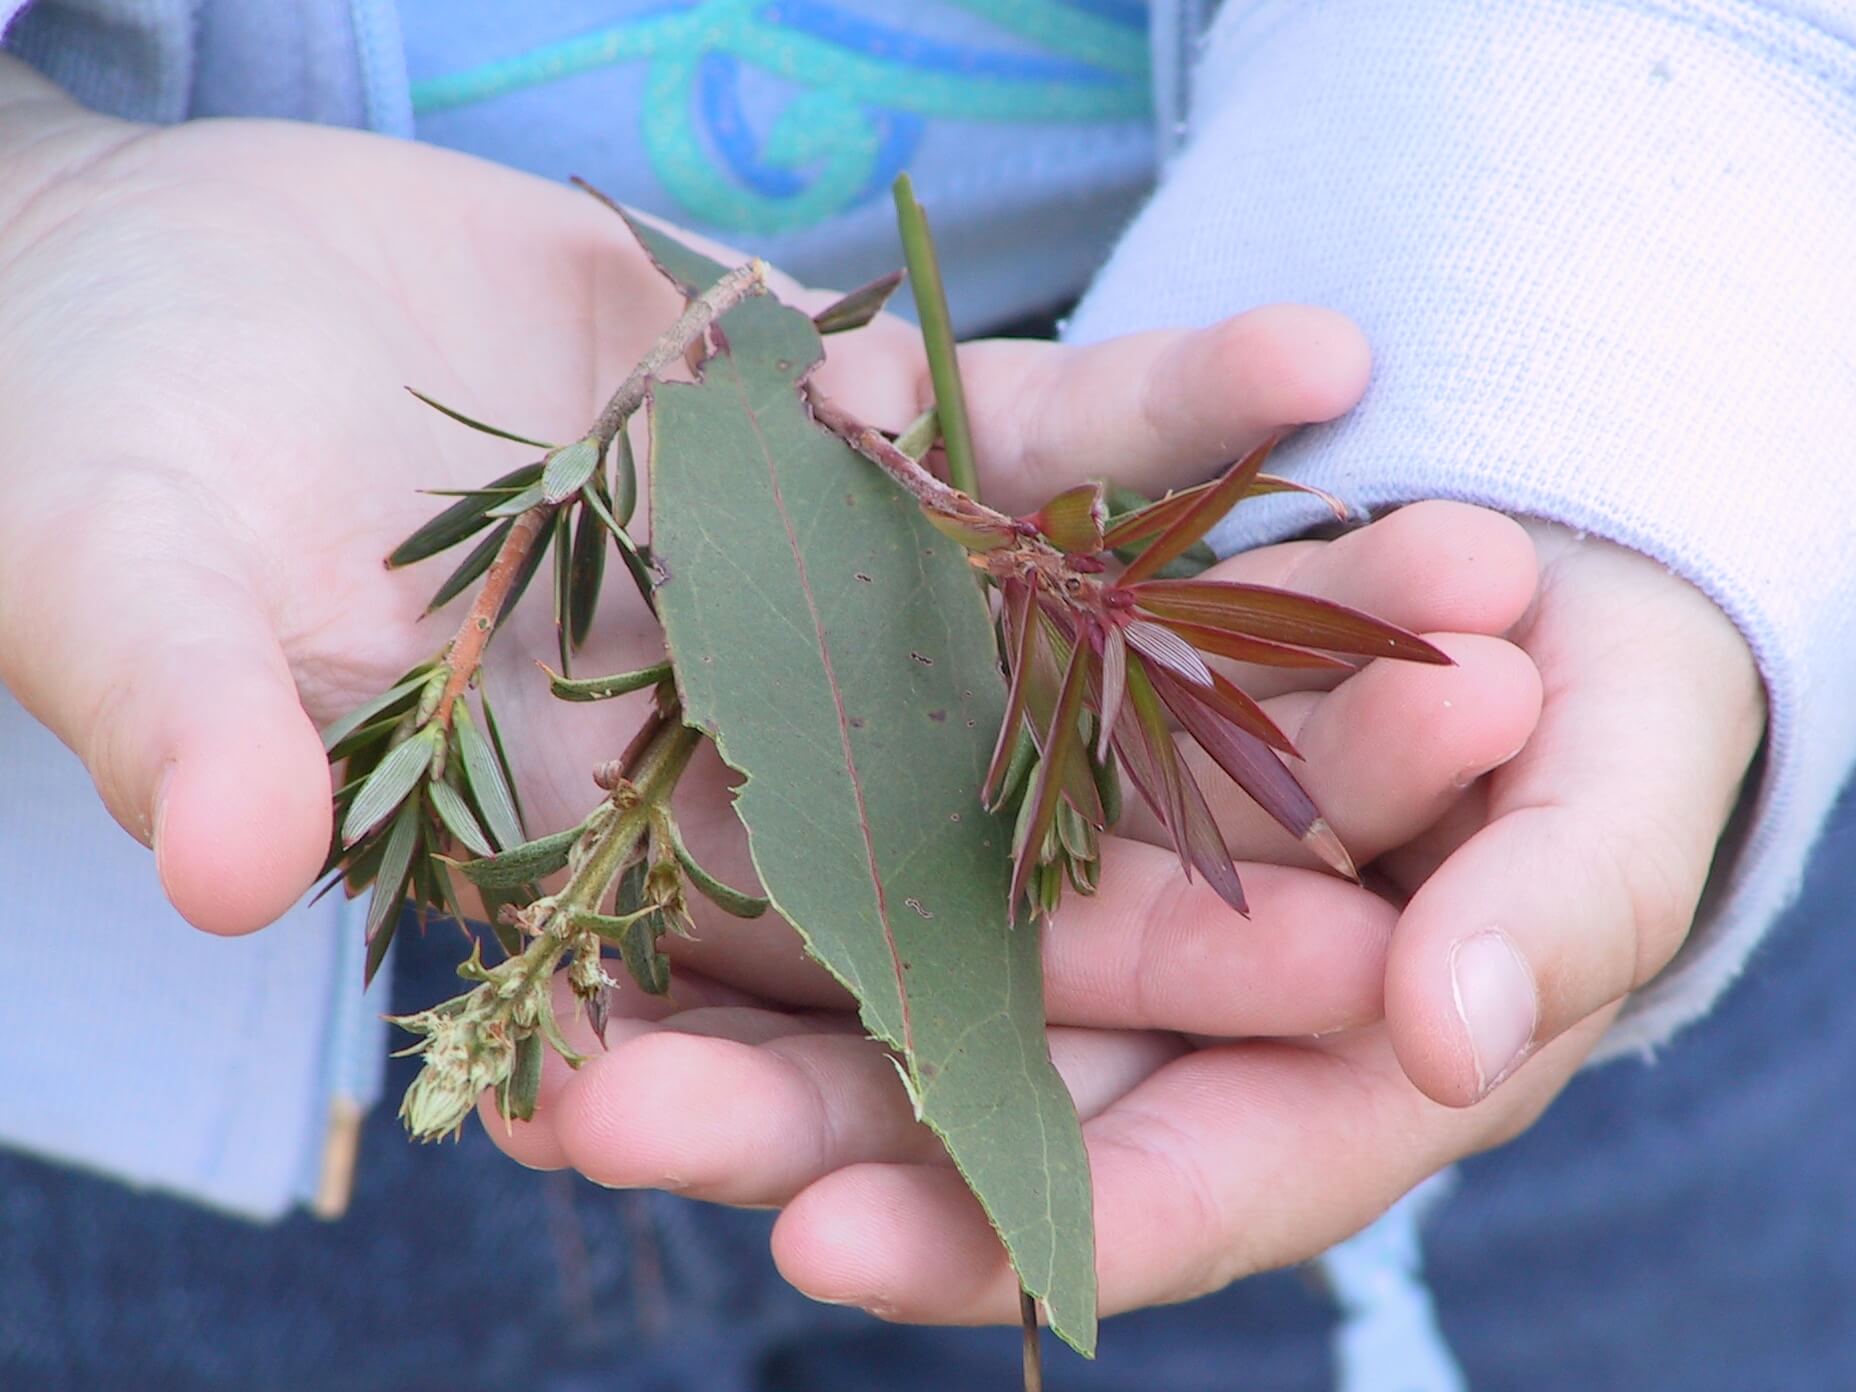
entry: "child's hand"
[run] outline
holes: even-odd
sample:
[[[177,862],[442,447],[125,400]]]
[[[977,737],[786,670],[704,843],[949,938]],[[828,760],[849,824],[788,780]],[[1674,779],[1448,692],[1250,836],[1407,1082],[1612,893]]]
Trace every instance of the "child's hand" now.
[[[447,640],[452,616],[419,619],[443,563],[389,574],[380,558],[443,503],[414,490],[478,484],[524,459],[518,448],[471,433],[411,399],[402,383],[520,432],[571,440],[680,308],[614,217],[580,193],[423,146],[292,124],[225,120],[146,129],[82,113],[15,62],[0,55],[0,575],[0,678],[84,759],[117,819],[153,846],[168,895],[195,924],[223,933],[259,928],[303,894],[328,845],[329,781],[315,727],[376,692]],[[975,413],[999,503],[1015,507],[1083,474],[1111,472],[1152,489],[1193,479],[1283,424],[1331,417],[1350,406],[1366,379],[1366,352],[1352,326],[1326,312],[1280,308],[1194,335],[1154,334],[1081,352],[1030,343],[975,349]],[[530,660],[553,647],[542,603],[493,649],[491,672],[537,832],[571,823],[597,798],[589,771],[613,755],[627,716],[554,702]],[[874,422],[904,424],[926,394],[916,332],[892,318],[833,345],[825,389]],[[787,935],[714,924],[696,954],[782,998],[840,999]],[[712,759],[691,774],[685,828],[725,872],[744,871],[745,850]],[[655,624],[615,581],[584,670],[632,668],[657,657]]]
[[[1378,1022],[1397,910],[1383,898],[1322,872],[1262,863],[1242,867],[1254,916],[1239,920],[1202,884],[1186,885],[1158,827],[1135,815],[1105,845],[1101,893],[1068,897],[1044,940],[1053,1051],[1084,1115],[1097,1186],[1104,1309],[1122,1309],[1208,1290],[1256,1264],[1292,1260],[1357,1226],[1443,1155],[1445,1141],[1420,1129],[1467,1135],[1467,1117],[1423,1100],[1399,1074]],[[888,1059],[862,1039],[853,1013],[774,1011],[685,975],[675,1016],[617,1021],[578,1074],[550,1062],[535,1123],[512,1127],[486,1114],[490,1134],[526,1164],[575,1167],[604,1184],[667,1186],[705,1199],[788,1208],[774,1239],[783,1270],[804,1291],[921,1321],[1012,1318],[1011,1288],[989,1229],[932,1138],[916,1125]],[[1534,548],[1516,524],[1480,509],[1438,502],[1412,507],[1333,543],[1293,543],[1234,558],[1222,575],[1290,585],[1377,610],[1432,637],[1458,660],[1454,668],[1375,663],[1327,691],[1252,683],[1308,756],[1304,777],[1358,857],[1371,861],[1449,814],[1478,774],[1512,754],[1532,733],[1542,697],[1537,673],[1521,651],[1493,636],[1518,621],[1533,595]],[[1233,852],[1244,861],[1281,861],[1288,840],[1212,772],[1200,772]],[[1207,1045],[1204,1037],[1301,1036],[1303,1043]]]
[[[1259,1270],[1303,1260],[1351,1233],[1430,1172],[1524,1131],[1585,1059],[1627,993],[1657,973],[1685,939],[1711,855],[1762,727],[1761,690],[1743,640],[1704,597],[1657,566],[1617,547],[1535,527],[1544,573],[1540,597],[1514,630],[1545,683],[1494,639],[1448,638],[1456,670],[1378,664],[1326,695],[1277,697],[1276,708],[1311,756],[1309,779],[1353,847],[1412,899],[1403,913],[1347,886],[1291,870],[1245,869],[1256,917],[1236,922],[1204,890],[1183,888],[1164,849],[1112,842],[1101,898],[1068,898],[1046,945],[1053,1050],[1085,1117],[1096,1192],[1104,1312],[1187,1298]],[[536,1125],[489,1130],[528,1164],[575,1166],[604,1183],[667,1186],[719,1201],[786,1205],[773,1240],[783,1271],[802,1291],[925,1323],[1012,1320],[1016,1293],[993,1234],[932,1140],[913,1124],[886,1062],[857,1037],[854,1020],[756,1010],[693,985],[695,1009],[664,1022],[615,1024],[614,1049],[575,1075],[551,1072]],[[1411,508],[1336,544],[1275,548],[1230,562],[1232,570],[1375,603],[1405,624],[1493,630],[1520,614],[1530,567],[1489,514],[1433,503]],[[1471,976],[1452,982],[1453,949],[1504,932],[1537,994],[1481,1031],[1490,1053],[1479,1061],[1458,1004],[1479,1019]],[[1231,794],[1219,810],[1239,856],[1278,854]],[[1529,1062],[1479,1101],[1522,1039]]]

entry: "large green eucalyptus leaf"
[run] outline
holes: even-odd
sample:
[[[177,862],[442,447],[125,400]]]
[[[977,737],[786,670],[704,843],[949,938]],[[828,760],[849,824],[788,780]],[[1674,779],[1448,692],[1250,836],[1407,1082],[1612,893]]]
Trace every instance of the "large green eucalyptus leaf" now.
[[[1084,1352],[1095,1342],[1096,1301],[1090,1183],[1077,1115],[1047,1052],[1037,928],[1009,922],[1010,827],[983,810],[979,792],[1005,703],[990,619],[962,549],[939,534],[902,490],[812,420],[796,389],[821,357],[820,340],[807,317],[764,296],[733,310],[723,322],[725,345],[698,383],[654,388],[651,481],[653,554],[664,576],[658,604],[687,718],[713,734],[725,760],[747,777],[736,802],[765,892],[819,960],[856,995],[868,1031],[898,1052],[918,1112],[937,1132],[998,1230],[1027,1290],[1045,1303],[1053,1330]],[[691,289],[714,281],[722,269],[645,228],[650,252]]]

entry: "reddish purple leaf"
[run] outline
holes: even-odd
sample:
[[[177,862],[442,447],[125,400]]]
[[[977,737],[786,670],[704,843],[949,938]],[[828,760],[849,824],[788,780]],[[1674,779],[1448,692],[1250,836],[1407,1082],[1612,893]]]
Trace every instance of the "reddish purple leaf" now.
[[[1191,865],[1197,868],[1222,899],[1239,914],[1248,917],[1247,905],[1239,876],[1204,794],[1190,770],[1181,762],[1180,769],[1186,843]]]
[[[1034,603],[1033,611],[1038,615],[1043,628],[1027,677],[1026,704],[1035,743],[1044,757],[1048,758],[1046,733],[1060,697],[1060,686],[1075,647],[1069,625]],[[1078,741],[1060,770],[1064,795],[1073,807],[1100,830],[1105,824],[1105,814],[1087,757],[1087,748]]]
[[[1357,882],[1358,874],[1350,857],[1308,794],[1274,751],[1261,740],[1221,716],[1200,699],[1196,690],[1162,672],[1153,674],[1154,685],[1164,703],[1194,740],[1263,810],[1337,872]]]
[[[1347,606],[1278,588],[1244,583],[1194,579],[1145,581],[1131,588],[1137,607],[1159,619],[1197,624],[1267,641],[1372,656],[1392,657],[1448,665],[1450,658],[1415,634]]]
[[[1136,787],[1169,833],[1189,879],[1193,862],[1185,835],[1185,805],[1179,758],[1163,709],[1144,660],[1132,655],[1127,663],[1126,694],[1114,735],[1115,748]]]
[[[1014,907],[1022,897],[1032,869],[1037,865],[1040,849],[1056,818],[1058,806],[1064,793],[1062,772],[1074,755],[1083,753],[1079,727],[1090,652],[1085,644],[1077,644],[1072,649],[1058,699],[1044,738],[1044,756],[1040,761],[1036,776],[1027,795],[1030,803],[1025,839],[1017,849],[1010,900]]]
[[[1004,588],[1005,636],[1012,649],[1010,672],[1011,681],[1006,708],[982,788],[982,803],[993,809],[1026,712],[1027,672],[1034,666],[1036,638],[1041,625],[1032,621],[1032,589],[1022,581],[1011,581]]]
[[[1353,664],[1329,654],[1177,620],[1155,617],[1156,621],[1180,636],[1201,652],[1261,665],[1292,668],[1353,671]]]
[[[1135,620],[1124,625],[1126,642],[1151,662],[1178,677],[1199,687],[1209,687],[1212,682],[1212,673],[1202,657],[1191,645],[1170,630],[1158,624]]]
[[[1111,622],[1105,627],[1102,660],[1102,674],[1099,692],[1094,692],[1099,719],[1095,759],[1098,764],[1106,763],[1116,714],[1121,708],[1126,684],[1127,646],[1120,625]]]
[[[1191,687],[1193,694],[1214,711],[1278,750],[1298,759],[1302,757],[1299,750],[1256,700],[1223,675],[1214,673],[1211,688]]]
[[[1273,436],[1237,463],[1222,477],[1206,488],[1128,567],[1122,577],[1122,585],[1134,585],[1150,576],[1193,546],[1244,496],[1279,437]]]
[[[1159,534],[1185,514],[1214,484],[1214,480],[1209,482],[1176,492],[1118,518],[1104,534],[1103,549],[1115,550]]]
[[[1351,511],[1341,499],[1323,489],[1279,476],[1260,473],[1252,484],[1246,496],[1259,496],[1272,493],[1293,492],[1313,497],[1325,504],[1341,522],[1349,522],[1352,517]]]

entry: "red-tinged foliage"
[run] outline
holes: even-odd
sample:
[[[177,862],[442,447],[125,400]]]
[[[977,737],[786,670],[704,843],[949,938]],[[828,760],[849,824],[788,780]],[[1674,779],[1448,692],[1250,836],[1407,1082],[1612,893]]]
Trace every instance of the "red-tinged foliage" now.
[[[1004,590],[1003,621],[1010,679],[1006,717],[984,783],[989,805],[1010,797],[1008,770],[1022,729],[1041,755],[1020,808],[1014,870],[1014,902],[1028,894],[1034,912],[1048,912],[1057,903],[1057,858],[1081,891],[1094,886],[1094,832],[1109,824],[1097,767],[1116,759],[1169,833],[1188,878],[1196,871],[1233,907],[1244,912],[1242,886],[1204,794],[1179,754],[1169,717],[1263,810],[1336,872],[1357,879],[1352,859],[1282,756],[1301,756],[1261,705],[1207,660],[1215,658],[1289,668],[1351,672],[1356,664],[1337,654],[1447,663],[1445,654],[1415,634],[1343,605],[1273,587],[1203,579],[1155,579],[1154,574],[1192,550],[1231,506],[1246,496],[1288,491],[1308,492],[1346,515],[1331,495],[1259,472],[1274,439],[1249,453],[1217,480],[1170,496],[1102,527],[1102,492],[1095,484],[1069,490],[1019,520],[986,513],[960,495],[955,526],[974,535],[975,560]],[[1146,541],[1146,547],[1117,578],[1105,578],[1111,551]],[[1087,710],[1098,720],[1093,749],[1084,740]]]
[[[982,800],[990,808],[995,809],[1026,710],[1027,694],[1026,674],[1034,667],[1035,644],[1041,625],[1031,622],[1033,590],[1031,585],[1023,581],[1007,582],[1004,591],[1005,631],[1014,644],[1009,667],[1011,680],[1006,709],[983,785]]]
[[[1279,437],[1272,436],[1206,489],[1129,565],[1122,578],[1122,585],[1132,585],[1149,577],[1203,539],[1207,532],[1245,496]]]
[[[1092,557],[1103,549],[1106,512],[1102,486],[1098,483],[1085,483],[1064,491],[1048,501],[1035,513],[1025,519],[1062,552]]]
[[[1123,586],[1132,595],[1137,608],[1158,619],[1201,625],[1232,634],[1300,647],[1448,665],[1450,659],[1438,649],[1416,635],[1357,610],[1333,602],[1268,586],[1214,580],[1151,580],[1128,586],[1124,575]]]
[[[1353,664],[1324,652],[1302,648],[1192,623],[1153,616],[1153,620],[1176,634],[1202,653],[1260,665],[1289,668],[1346,671],[1354,670]]]
[[[1028,793],[1030,812],[1021,819],[1021,839],[1016,846],[1011,901],[1015,904],[1023,894],[1046,838],[1057,818],[1059,804],[1065,794],[1062,773],[1073,761],[1071,756],[1082,749],[1080,725],[1089,653],[1087,645],[1077,644],[1071,652],[1055,708],[1043,742],[1044,755]]]

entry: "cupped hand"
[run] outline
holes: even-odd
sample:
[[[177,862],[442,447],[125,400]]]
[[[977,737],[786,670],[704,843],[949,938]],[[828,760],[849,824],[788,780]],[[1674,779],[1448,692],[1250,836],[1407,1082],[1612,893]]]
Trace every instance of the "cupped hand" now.
[[[444,503],[416,491],[481,484],[534,453],[466,430],[411,399],[405,384],[523,434],[575,439],[681,306],[611,214],[578,192],[417,144],[286,123],[210,120],[161,129],[85,114],[14,61],[0,54],[0,597],[0,679],[85,760],[106,803],[126,829],[152,845],[164,888],[185,917],[214,932],[254,930],[284,911],[307,887],[328,846],[330,784],[316,730],[443,647],[463,607],[421,618],[445,562],[388,573],[381,557]],[[1193,334],[1155,334],[1080,353],[1032,343],[987,345],[974,411],[1002,505],[1030,505],[1048,479],[1114,470],[1161,488],[1270,429],[1343,411],[1363,385],[1367,361],[1357,333],[1334,314],[1284,307]],[[589,771],[621,749],[641,709],[635,700],[572,710],[551,699],[531,659],[552,649],[551,621],[539,596],[495,644],[488,669],[536,832],[577,822],[598,798]],[[916,332],[888,317],[831,345],[822,385],[877,424],[904,424],[928,396]],[[715,924],[696,955],[771,994],[837,1000],[791,938],[758,929],[733,950],[729,924]],[[621,580],[613,582],[582,671],[633,668],[661,654],[655,624]],[[723,870],[747,871],[717,763],[694,769],[683,800],[686,831]],[[831,298],[778,280],[775,288],[810,308]],[[1190,409],[1214,384],[1224,400],[1214,412]]]

